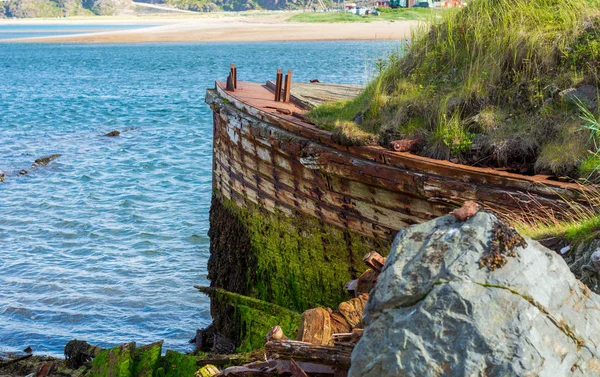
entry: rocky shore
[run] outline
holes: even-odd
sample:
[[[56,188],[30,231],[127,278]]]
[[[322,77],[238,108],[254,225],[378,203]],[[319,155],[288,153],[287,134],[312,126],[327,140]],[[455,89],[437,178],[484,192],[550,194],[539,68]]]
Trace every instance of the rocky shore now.
[[[134,342],[108,349],[101,349],[80,341],[71,341],[65,348],[65,360],[14,354],[11,360],[0,360],[0,376],[119,376],[353,376],[445,376],[460,377],[483,375],[490,377],[535,375],[540,376],[600,376],[600,352],[597,331],[600,326],[600,297],[575,277],[562,257],[533,240],[525,238],[491,214],[467,205],[464,210],[405,229],[397,234],[387,259],[373,252],[363,258],[369,269],[358,279],[345,286],[355,298],[339,305],[337,309],[321,308],[309,309],[302,314],[297,332],[274,327],[265,335],[262,348],[254,353],[234,356],[203,353],[185,354],[169,351],[162,355],[162,342],[138,347]],[[223,342],[217,333],[211,333],[212,345]]]

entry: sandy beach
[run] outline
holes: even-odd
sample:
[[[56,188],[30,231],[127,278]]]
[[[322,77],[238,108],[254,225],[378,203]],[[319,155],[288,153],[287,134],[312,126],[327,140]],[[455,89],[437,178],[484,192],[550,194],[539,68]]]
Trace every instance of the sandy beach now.
[[[382,21],[367,23],[299,23],[285,21],[294,13],[288,12],[275,12],[250,15],[235,14],[231,15],[222,13],[218,14],[151,17],[104,17],[73,19],[53,19],[9,20],[1,21],[0,25],[34,25],[38,28],[43,25],[54,27],[67,24],[86,25],[108,24],[113,25],[140,25],[140,28],[129,28],[125,30],[86,32],[74,35],[52,36],[19,39],[19,42],[100,43],[170,42],[253,42],[276,41],[316,41],[339,40],[399,40],[409,38],[411,29],[418,25],[419,21]]]

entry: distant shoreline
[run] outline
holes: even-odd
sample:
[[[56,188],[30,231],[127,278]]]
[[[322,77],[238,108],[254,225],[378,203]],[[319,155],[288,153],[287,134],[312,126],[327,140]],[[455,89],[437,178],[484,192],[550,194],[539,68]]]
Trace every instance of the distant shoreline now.
[[[63,25],[147,25],[152,24],[156,26],[115,30],[57,36],[24,38],[17,40],[0,40],[0,42],[71,43],[140,43],[163,42],[260,42],[358,40],[399,40],[410,38],[411,30],[419,25],[419,21],[379,21],[368,23],[308,23],[286,22],[293,12],[274,12],[245,15],[238,13],[231,15],[222,13],[210,14],[187,17],[188,15],[139,17],[93,17],[85,18],[0,20],[0,25],[46,25],[50,26]]]

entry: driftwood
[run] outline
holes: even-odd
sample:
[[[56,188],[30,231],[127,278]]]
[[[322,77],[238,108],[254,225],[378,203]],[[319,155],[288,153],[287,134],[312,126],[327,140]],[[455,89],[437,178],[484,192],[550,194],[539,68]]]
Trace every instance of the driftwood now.
[[[0,368],[4,368],[5,367],[13,364],[27,359],[33,356],[34,355],[31,354],[27,355],[10,360],[4,362],[0,362]]]
[[[358,297],[342,303],[337,307],[339,312],[350,326],[351,329],[357,327],[361,327],[362,323],[361,322],[365,306],[369,296],[368,294],[363,294]]]
[[[277,325],[272,328],[269,332],[265,338],[266,342],[273,340],[289,340],[289,338],[287,338],[283,332],[283,331],[280,326]]]
[[[296,377],[308,377],[308,376],[304,371],[294,360],[290,360],[290,370],[293,376]]]
[[[52,375],[57,368],[55,363],[50,362],[48,363],[44,363],[36,372],[34,376],[35,377],[46,377]]]
[[[377,281],[379,274],[376,270],[368,269],[357,279],[356,289],[355,290],[355,295],[358,296],[362,294],[369,293],[375,285]]]
[[[302,314],[302,318],[299,330],[298,331],[298,340],[314,344],[327,344],[331,338],[332,331],[331,330],[331,314],[326,310],[321,307],[307,310]]]
[[[214,377],[224,377],[229,376],[234,377],[266,377],[279,376],[278,372],[274,368],[264,371],[257,369],[247,367],[243,366],[235,366],[226,369],[222,371]]]
[[[385,263],[386,259],[386,258],[380,255],[379,253],[375,252],[370,252],[363,257],[363,262],[369,267],[373,270],[378,272],[379,273],[381,272]]]
[[[351,350],[347,349],[341,349],[337,347],[324,345],[318,345],[297,341],[271,341],[265,344],[265,351],[269,356],[274,358],[316,363],[342,369],[349,369],[351,361]]]

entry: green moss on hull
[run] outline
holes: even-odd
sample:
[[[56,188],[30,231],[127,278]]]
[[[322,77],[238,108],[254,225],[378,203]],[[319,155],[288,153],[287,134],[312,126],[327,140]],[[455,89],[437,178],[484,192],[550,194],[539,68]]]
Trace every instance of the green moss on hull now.
[[[196,371],[201,368],[197,365],[197,361],[201,358],[187,355],[171,350],[167,350],[166,354],[162,361],[162,366],[157,372],[158,376],[162,374],[165,377],[190,377],[194,376]]]
[[[299,312],[318,306],[334,307],[350,298],[343,288],[344,284],[355,278],[366,269],[361,258],[371,250],[386,255],[391,241],[366,238],[354,233],[325,223],[313,217],[299,214],[291,218],[279,213],[272,213],[249,203],[246,208],[240,208],[229,200],[216,195],[213,199],[211,211],[211,259],[209,263],[209,277],[213,282],[213,286],[260,299]],[[242,271],[236,271],[232,268],[222,271],[223,265],[241,266]],[[229,281],[223,281],[222,274],[228,274]],[[230,242],[237,242],[231,248]]]
[[[158,342],[143,346],[135,349],[134,356],[134,361],[133,376],[138,377],[152,377],[154,372],[157,367],[161,357],[163,340]]]
[[[233,338],[238,340],[239,346],[236,352],[249,352],[263,347],[265,342],[265,336],[272,327],[279,325],[287,336],[291,338],[295,338],[301,319],[301,314],[297,312],[257,299],[229,292],[222,289],[214,288],[199,288],[202,292],[209,295],[213,301],[217,301],[222,305],[235,308],[233,312],[235,333]]]
[[[356,278],[366,269],[361,258],[370,251],[376,251],[386,256],[392,240],[375,240],[325,223],[316,218],[298,213],[293,217],[267,211],[254,204],[247,202],[245,207],[241,208],[231,201],[215,193],[212,203],[210,221],[211,256],[208,265],[211,287],[222,289],[221,297],[211,298],[211,313],[214,320],[213,324],[219,333],[233,340],[240,352],[249,351],[262,347],[266,333],[275,325],[280,325],[287,336],[294,337],[300,318],[298,314],[309,308],[320,306],[333,307],[350,298],[343,288],[347,282]],[[266,303],[273,303],[278,308],[265,306]],[[282,307],[292,312],[282,312]],[[235,296],[230,293],[236,293],[244,296]],[[254,302],[249,297],[259,299]]]
[[[103,351],[94,358],[92,368],[89,374],[89,377],[128,377],[132,376],[134,360],[135,343],[127,343],[127,344]]]

